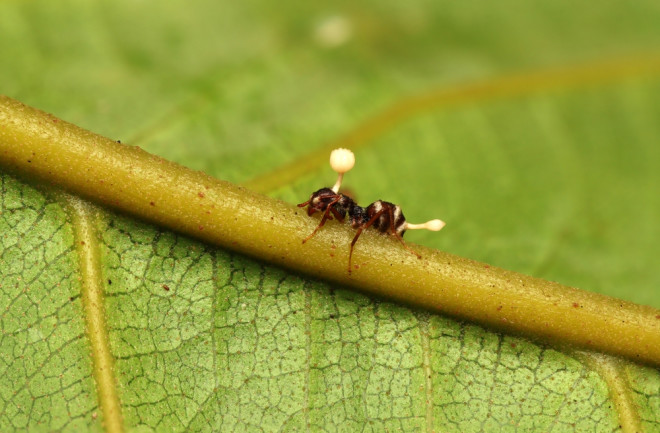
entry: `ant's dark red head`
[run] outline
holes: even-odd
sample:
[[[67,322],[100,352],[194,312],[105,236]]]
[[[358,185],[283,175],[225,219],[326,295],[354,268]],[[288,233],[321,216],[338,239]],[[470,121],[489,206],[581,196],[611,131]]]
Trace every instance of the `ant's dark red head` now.
[[[339,195],[329,188],[322,188],[311,194],[310,199],[303,203],[298,204],[298,207],[304,207],[308,205],[307,212],[310,216],[316,212],[325,212],[328,208],[328,207],[336,202]]]
[[[298,207],[304,207],[308,205],[307,212],[310,216],[317,212],[323,212],[325,219],[332,219],[333,215],[338,221],[343,222],[346,215],[356,204],[351,198],[343,194],[334,192],[331,188],[322,188],[312,194],[309,200],[303,203],[298,204]]]

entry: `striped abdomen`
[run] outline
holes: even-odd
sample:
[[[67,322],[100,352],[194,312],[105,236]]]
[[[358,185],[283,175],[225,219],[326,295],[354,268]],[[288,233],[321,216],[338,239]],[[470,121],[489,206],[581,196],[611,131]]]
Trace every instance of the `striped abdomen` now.
[[[393,227],[397,234],[402,237],[405,232],[406,226],[405,224],[406,220],[399,206],[389,202],[378,200],[371,204],[366,209],[365,221],[369,221],[378,215],[379,215],[374,221],[372,226],[379,231],[385,233],[391,233]]]

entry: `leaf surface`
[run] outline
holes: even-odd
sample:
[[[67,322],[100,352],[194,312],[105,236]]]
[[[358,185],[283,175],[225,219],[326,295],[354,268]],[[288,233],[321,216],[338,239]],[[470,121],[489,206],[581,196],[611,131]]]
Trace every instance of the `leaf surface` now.
[[[83,215],[100,258],[98,284],[104,291],[105,323],[125,430],[143,431],[660,431],[660,376],[657,370],[593,354],[579,354],[373,299],[293,274],[99,208]],[[234,5],[194,0],[185,6],[146,2],[99,4],[71,0],[64,4],[4,2],[0,7],[0,54],[11,63],[0,72],[4,93],[90,129],[224,179],[242,183],[307,155],[408,96],[531,69],[543,70],[579,59],[603,58],[626,64],[628,52],[651,52],[658,46],[660,14],[654,2],[612,3],[602,8],[565,2],[529,3],[511,0],[493,6],[472,2],[366,2],[325,6],[256,2]],[[446,219],[449,227],[439,234],[409,233],[409,240],[526,273],[660,308],[657,271],[660,169],[659,82],[655,75],[632,74],[627,78],[589,87],[562,86],[494,100],[479,96],[464,104],[418,112],[357,147],[357,165],[346,182],[361,204],[381,198],[401,204],[409,220]],[[101,431],[110,424],[104,417],[82,299],[80,217],[68,198],[2,173],[0,212],[0,326],[0,431]],[[270,192],[294,204],[304,200],[310,192],[335,181],[328,167]],[[333,24],[348,39],[338,46],[323,34]]]

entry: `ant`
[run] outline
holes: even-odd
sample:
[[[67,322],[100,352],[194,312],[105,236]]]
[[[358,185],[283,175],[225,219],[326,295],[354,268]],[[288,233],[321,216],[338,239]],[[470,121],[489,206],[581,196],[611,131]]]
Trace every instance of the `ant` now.
[[[298,204],[298,208],[308,206],[307,211],[309,217],[318,211],[323,213],[320,223],[316,228],[302,243],[306,242],[314,236],[327,220],[335,219],[343,223],[347,215],[353,228],[358,230],[351,243],[350,248],[348,266],[348,273],[351,274],[351,264],[354,245],[364,230],[372,226],[382,233],[390,234],[396,237],[406,249],[420,258],[419,254],[407,246],[403,240],[403,236],[406,230],[419,229],[427,229],[433,231],[437,231],[443,228],[446,223],[437,219],[421,224],[411,224],[407,222],[399,206],[389,202],[379,200],[364,208],[358,205],[352,198],[339,192],[344,174],[353,168],[355,161],[354,153],[347,149],[336,149],[331,152],[330,163],[332,169],[338,173],[338,179],[332,188],[322,188],[311,194],[310,199],[305,202]]]

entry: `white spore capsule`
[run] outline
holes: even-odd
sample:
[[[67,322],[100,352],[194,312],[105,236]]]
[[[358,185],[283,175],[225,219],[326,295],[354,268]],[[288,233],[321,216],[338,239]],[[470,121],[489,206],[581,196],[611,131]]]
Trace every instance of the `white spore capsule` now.
[[[336,193],[338,193],[344,174],[352,169],[355,164],[355,157],[352,151],[343,148],[339,148],[332,151],[330,157],[330,165],[333,170],[338,173],[338,178],[335,184],[331,189]]]

